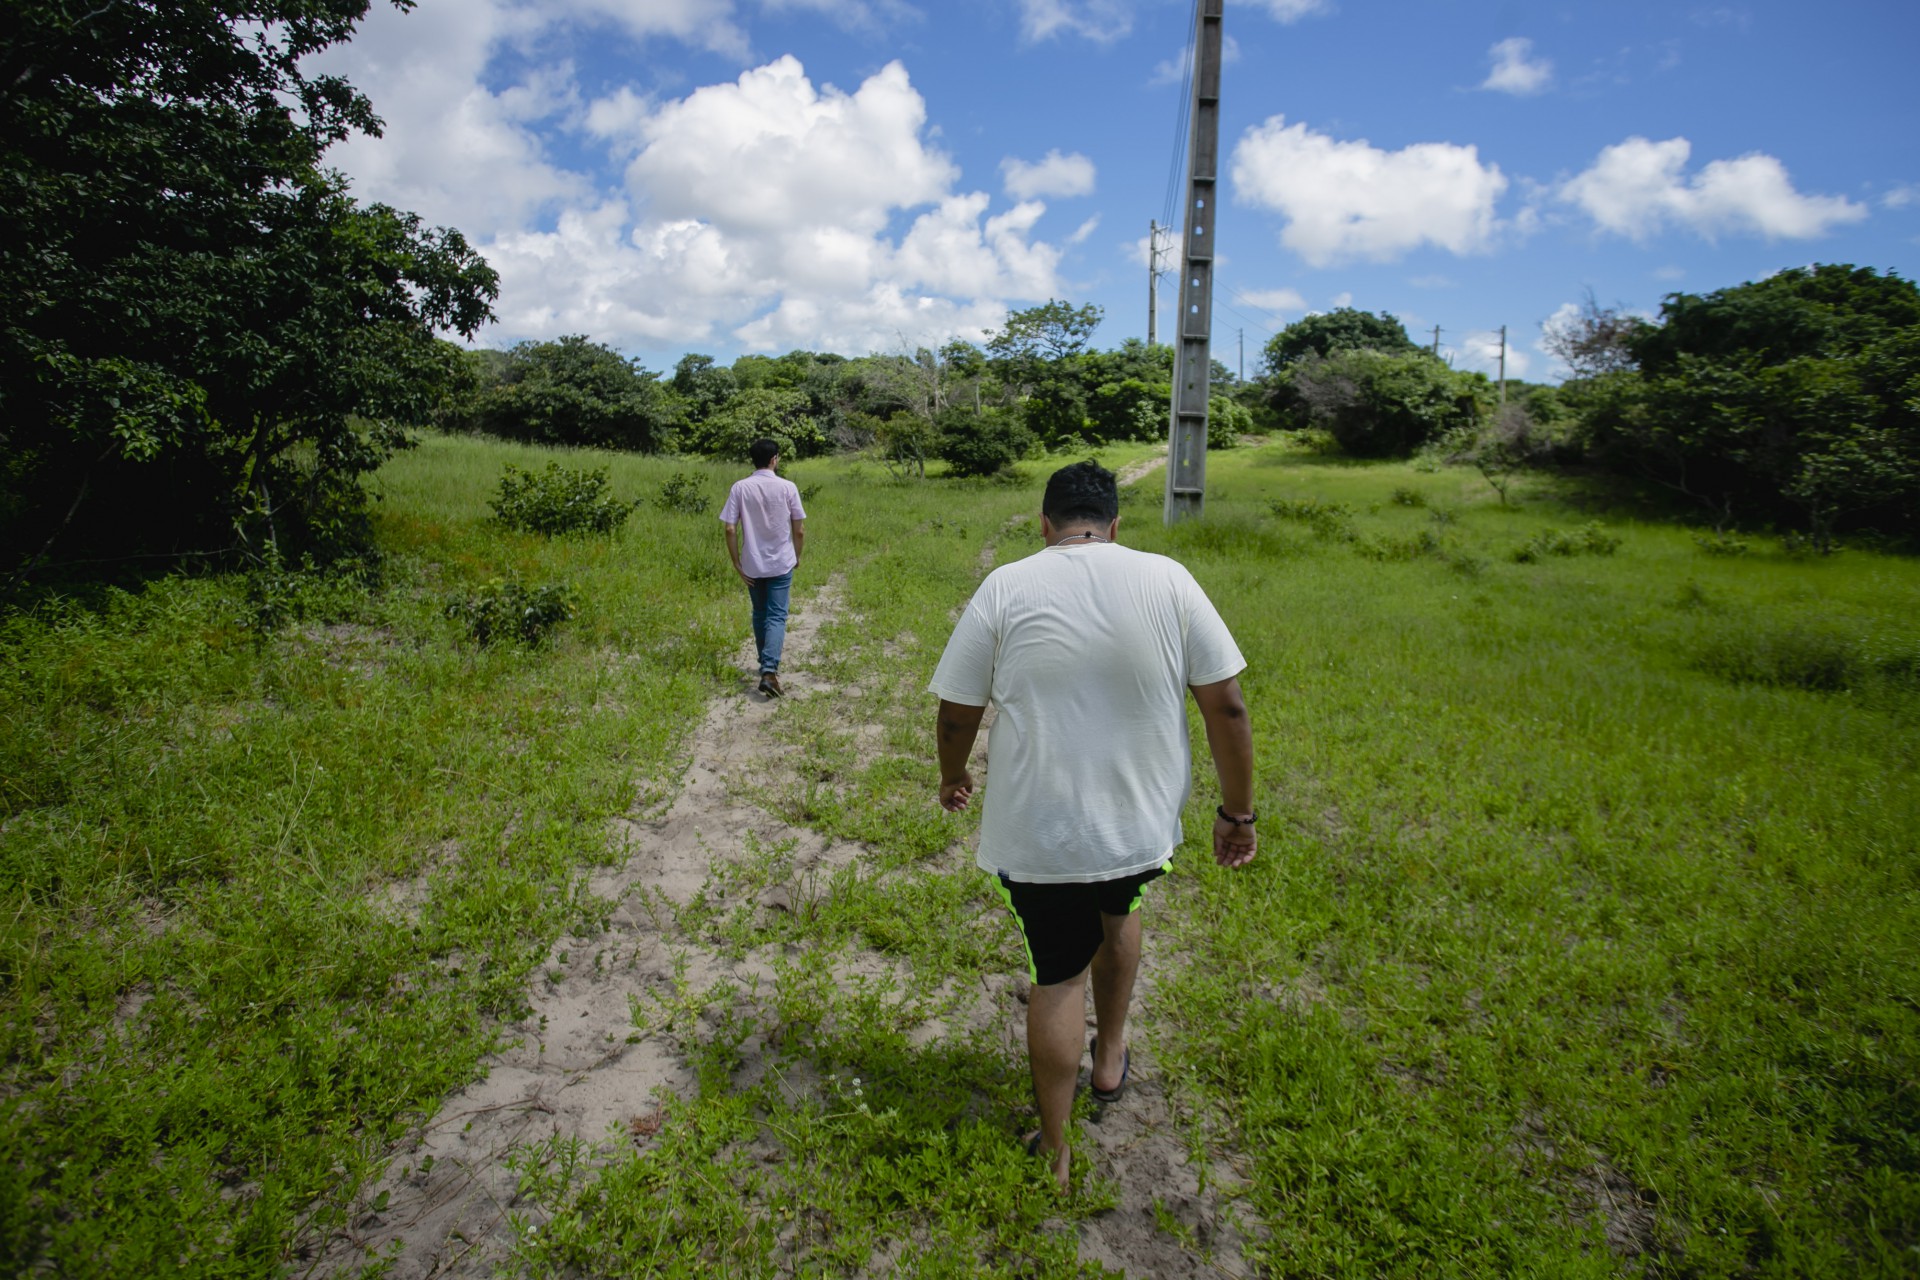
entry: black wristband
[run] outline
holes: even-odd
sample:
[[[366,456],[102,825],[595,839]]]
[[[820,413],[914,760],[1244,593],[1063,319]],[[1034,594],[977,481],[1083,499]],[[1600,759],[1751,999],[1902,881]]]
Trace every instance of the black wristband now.
[[[1257,822],[1257,812],[1250,811],[1248,816],[1243,819],[1231,814],[1225,810],[1224,805],[1218,805],[1216,809],[1217,814],[1220,819],[1240,826],[1253,827]]]

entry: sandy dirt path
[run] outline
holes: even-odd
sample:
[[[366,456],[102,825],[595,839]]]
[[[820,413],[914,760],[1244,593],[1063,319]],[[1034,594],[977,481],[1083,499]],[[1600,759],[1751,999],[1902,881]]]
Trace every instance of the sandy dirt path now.
[[[715,698],[689,740],[682,785],[664,812],[630,812],[614,820],[609,837],[625,862],[593,876],[591,892],[616,904],[603,933],[561,938],[532,979],[527,1017],[504,1029],[507,1047],[483,1063],[481,1079],[446,1099],[439,1111],[392,1154],[387,1174],[364,1192],[349,1230],[326,1242],[296,1274],[351,1275],[372,1258],[391,1254],[393,1280],[492,1276],[509,1258],[514,1236],[510,1215],[538,1213],[516,1202],[517,1176],[505,1161],[514,1150],[561,1135],[602,1143],[612,1131],[646,1132],[656,1090],[692,1093],[695,1077],[670,1036],[635,1034],[634,996],[768,976],[752,959],[728,961],[678,931],[672,912],[702,890],[716,859],[739,858],[749,843],[794,842],[796,871],[830,871],[862,856],[863,849],[787,823],[757,802],[796,777],[791,749],[777,740],[772,723],[781,705],[754,690],[752,647],[742,645],[738,686]],[[1202,1190],[1150,1049],[1154,951],[1149,927],[1128,1096],[1087,1129],[1097,1170],[1119,1185],[1119,1205],[1079,1226],[1082,1256],[1132,1276],[1173,1277],[1241,1275],[1240,1236],[1217,1189]],[[845,613],[844,585],[837,575],[795,607],[783,666],[792,699],[831,698],[835,690],[809,676],[822,626]],[[1005,1028],[1011,1052],[1021,1051],[1025,978],[990,979],[971,1019]],[[1156,1200],[1215,1261],[1207,1261],[1156,1223]],[[998,541],[1022,522],[1014,521],[987,542],[979,562],[982,575],[993,565]],[[989,732],[976,748],[976,775],[987,774]],[[1213,1188],[1232,1185],[1231,1171],[1218,1166],[1209,1173]],[[957,846],[949,856],[970,861],[971,851]],[[756,1076],[761,1064],[748,1060],[741,1069]],[[1134,465],[1150,471],[1162,458]]]
[[[1164,445],[1156,455],[1136,461],[1125,466],[1116,474],[1116,482],[1121,488],[1130,485],[1163,466],[1166,461],[1166,449]]]

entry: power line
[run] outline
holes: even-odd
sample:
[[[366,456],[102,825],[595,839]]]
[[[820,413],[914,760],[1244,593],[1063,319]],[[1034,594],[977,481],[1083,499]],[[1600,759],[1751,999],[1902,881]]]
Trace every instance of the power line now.
[[[1278,328],[1255,322],[1256,327],[1266,329],[1271,335],[1287,327],[1288,322],[1281,316],[1254,302],[1238,289],[1229,284],[1228,291],[1242,303],[1268,317]],[[1236,315],[1241,314],[1235,310]]]
[[[1224,310],[1251,326],[1264,331],[1271,337],[1279,331],[1269,327],[1258,320],[1245,314],[1216,296],[1213,301],[1216,310]]]
[[[1199,17],[1197,6],[1191,14],[1186,40],[1182,86],[1176,105],[1174,135],[1161,221],[1173,230],[1175,211],[1184,200],[1184,165],[1192,107],[1192,84],[1197,53]]]

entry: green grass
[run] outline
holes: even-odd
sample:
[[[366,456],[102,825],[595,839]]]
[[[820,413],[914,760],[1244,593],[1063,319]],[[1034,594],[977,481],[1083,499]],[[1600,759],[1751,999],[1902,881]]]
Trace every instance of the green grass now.
[[[1614,514],[1544,483],[1520,481],[1504,507],[1473,473],[1331,460],[1275,445],[1211,455],[1206,521],[1162,529],[1157,472],[1124,496],[1122,538],[1190,565],[1243,646],[1260,759],[1261,859],[1229,876],[1188,847],[1155,906],[1156,998],[1142,1015],[1194,1144],[1239,1167],[1252,1264],[1270,1275],[1911,1276],[1920,1266],[1920,859],[1920,564],[1866,551],[1808,560],[1757,538],[1743,555],[1709,554],[1689,530]],[[574,454],[563,465],[609,467],[616,495],[652,499],[680,472],[704,477],[713,507],[699,516],[648,503],[612,538],[543,540],[490,526],[486,504],[504,464],[543,466],[549,452],[437,437],[380,473],[384,586],[296,592],[298,619],[262,641],[244,581],[182,578],[0,618],[0,1268],[124,1276],[272,1274],[304,1233],[338,1220],[397,1134],[471,1075],[553,939],[605,911],[583,891],[613,814],[671,793],[682,739],[743,635],[744,612],[712,525],[732,467]],[[998,1032],[917,1033],[954,1010],[955,989],[1017,968],[1014,943],[954,840],[971,825],[935,811],[926,680],[990,540],[999,564],[1037,548],[1038,463],[1017,482],[893,482],[875,465],[833,459],[792,468],[811,496],[803,596],[839,572],[847,605],[816,647],[840,698],[788,703],[775,722],[808,767],[802,785],[759,797],[772,813],[870,847],[856,867],[801,884],[783,847],[724,851],[711,894],[680,914],[688,939],[764,963],[766,982],[635,1000],[636,1034],[672,1035],[699,1068],[695,1096],[663,1100],[659,1141],[621,1154],[561,1143],[518,1155],[528,1219],[515,1269],[531,1274],[859,1274],[878,1259],[916,1275],[1080,1275],[1072,1227],[1113,1201],[1087,1167],[1074,1202],[1053,1204],[1014,1142],[1026,1079]],[[474,648],[442,611],[448,596],[502,577],[570,586],[583,606],[546,647]],[[783,883],[800,909],[772,917],[726,907]],[[883,976],[836,987],[821,975],[854,955]],[[752,1080],[736,1070],[750,1039],[774,1065]],[[1216,799],[1202,759],[1190,832]],[[882,725],[878,752],[853,742],[857,724]]]

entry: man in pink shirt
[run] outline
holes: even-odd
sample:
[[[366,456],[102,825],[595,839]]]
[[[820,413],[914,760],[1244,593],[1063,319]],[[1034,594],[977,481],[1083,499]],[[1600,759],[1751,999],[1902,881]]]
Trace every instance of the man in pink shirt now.
[[[765,438],[754,441],[750,450],[755,471],[733,485],[720,515],[728,553],[734,569],[749,588],[760,675],[759,691],[771,698],[783,695],[778,673],[785,633],[792,576],[803,550],[805,514],[797,486],[775,474],[779,459],[777,442]]]

